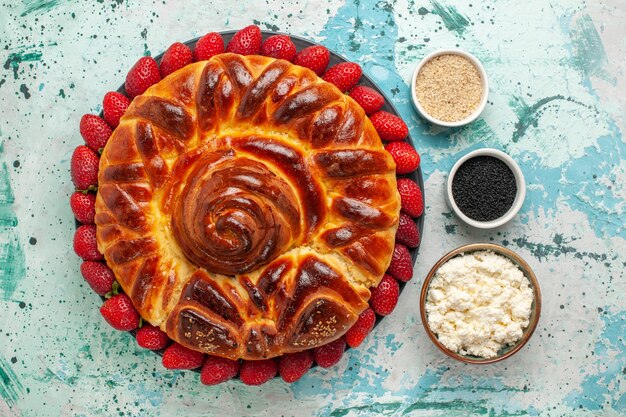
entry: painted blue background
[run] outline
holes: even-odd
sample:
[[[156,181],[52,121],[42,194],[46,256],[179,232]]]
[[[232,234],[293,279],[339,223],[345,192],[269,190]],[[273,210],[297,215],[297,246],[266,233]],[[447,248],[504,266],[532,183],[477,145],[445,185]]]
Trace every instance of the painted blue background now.
[[[544,0],[460,2],[444,1],[258,1],[211,4],[201,1],[102,1],[27,0],[0,4],[0,245],[0,416],[187,415],[317,415],[348,416],[397,415],[455,416],[626,416],[626,311],[624,302],[626,255],[626,95],[626,3],[622,0],[549,2]],[[256,389],[234,382],[210,388],[199,385],[197,373],[164,371],[157,357],[136,347],[130,335],[114,332],[99,318],[99,299],[83,284],[71,246],[73,220],[67,201],[72,190],[68,165],[73,148],[81,142],[77,123],[84,112],[98,112],[102,95],[120,85],[128,68],[143,54],[158,54],[174,41],[190,39],[211,31],[241,28],[250,23],[315,39],[358,63],[390,96],[408,124],[421,153],[426,184],[427,218],[418,266],[397,307],[358,350],[351,350],[335,368],[314,370],[292,386],[277,380]],[[417,300],[422,278],[439,257],[455,246],[487,240],[513,248],[529,262],[539,278],[544,296],[543,317],[530,343],[511,360],[488,366],[468,366],[448,360],[429,342],[420,324]],[[521,164],[530,190],[518,219],[494,232],[479,232],[463,226],[447,209],[442,194],[447,169],[468,150],[488,146],[506,150]],[[468,127],[449,131],[422,123],[410,105],[409,79],[418,60],[431,50],[459,46],[481,58],[491,79],[490,100],[482,118]]]

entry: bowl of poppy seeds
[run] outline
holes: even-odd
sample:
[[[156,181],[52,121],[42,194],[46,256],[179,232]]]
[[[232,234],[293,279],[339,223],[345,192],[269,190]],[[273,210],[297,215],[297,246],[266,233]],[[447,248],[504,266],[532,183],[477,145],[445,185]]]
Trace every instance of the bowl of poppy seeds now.
[[[523,203],[527,191],[523,174],[517,163],[507,154],[496,149],[486,148],[473,151],[460,158],[453,166],[448,177],[446,187],[446,195],[449,206],[459,218],[469,225],[480,229],[489,229],[501,226],[509,221],[517,214]]]

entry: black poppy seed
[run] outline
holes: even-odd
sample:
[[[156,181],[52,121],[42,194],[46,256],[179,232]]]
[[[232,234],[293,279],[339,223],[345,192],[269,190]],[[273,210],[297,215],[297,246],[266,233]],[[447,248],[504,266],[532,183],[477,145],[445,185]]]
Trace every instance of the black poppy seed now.
[[[452,195],[456,204],[462,212],[470,218],[477,221],[492,221],[504,216],[513,204],[517,193],[517,186],[514,174],[505,162],[495,157],[489,156],[477,156],[467,160],[457,170],[452,181]]]

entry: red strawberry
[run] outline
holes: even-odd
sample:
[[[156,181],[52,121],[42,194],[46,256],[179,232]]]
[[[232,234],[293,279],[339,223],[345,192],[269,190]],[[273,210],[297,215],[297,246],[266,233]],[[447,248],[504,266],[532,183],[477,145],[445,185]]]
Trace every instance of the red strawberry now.
[[[157,327],[144,323],[144,325],[137,331],[136,336],[136,340],[139,346],[151,350],[160,350],[165,348],[168,344],[170,340],[167,334]]]
[[[115,282],[115,276],[111,269],[104,263],[92,261],[85,261],[81,264],[80,268],[82,276],[89,285],[98,295],[103,296],[112,290],[113,283]]]
[[[198,40],[195,46],[193,53],[193,58],[195,62],[200,61],[207,60],[216,55],[224,52],[224,42],[220,34],[216,32],[212,32],[207,34]]]
[[[402,119],[390,113],[384,111],[380,111],[371,115],[370,119],[381,139],[385,141],[403,141],[408,135],[408,127]]]
[[[380,110],[380,109],[384,104],[384,100],[383,96],[373,89],[365,86],[358,85],[351,90],[349,94],[363,109],[367,115],[372,114]]]
[[[95,215],[95,202],[96,198],[95,194],[79,192],[77,191],[72,194],[70,198],[70,206],[75,217],[80,223],[89,224],[93,224]]]
[[[410,253],[407,247],[401,244],[396,243],[394,249],[390,266],[387,271],[390,275],[403,282],[408,282],[413,276],[413,267]]]
[[[226,48],[226,52],[236,53],[242,55],[254,55],[259,53],[261,48],[262,38],[261,32],[259,27],[255,25],[250,25],[236,32]]]
[[[132,99],[137,96],[144,93],[149,87],[159,82],[161,78],[158,65],[154,58],[148,56],[144,56],[137,61],[127,74],[125,84],[125,89],[128,96]]]
[[[224,358],[216,356],[208,356],[202,368],[200,378],[202,384],[207,385],[216,385],[231,379],[239,372],[240,365],[239,361]]]
[[[315,348],[313,352],[316,363],[320,366],[324,368],[328,368],[336,364],[341,358],[345,350],[346,344],[345,340],[342,336],[341,338],[322,346]]]
[[[309,350],[299,352],[284,354],[279,360],[278,370],[280,375],[285,382],[290,383],[297,381],[311,368],[314,359],[313,353]]]
[[[369,301],[370,306],[375,312],[377,314],[381,316],[387,316],[393,311],[398,301],[399,295],[399,284],[392,276],[385,274],[377,287],[371,289],[371,297]]]
[[[261,53],[262,55],[278,59],[283,59],[292,62],[296,55],[296,47],[288,35],[275,35],[267,38],[263,43],[261,47]]]
[[[278,366],[274,359],[264,359],[266,360],[248,361],[243,361],[241,366],[239,375],[242,382],[247,385],[260,385],[270,380],[277,374]]]
[[[168,75],[184,67],[192,62],[193,56],[191,49],[185,45],[179,42],[175,42],[168,48],[161,59],[160,68],[161,77],[164,78]]]
[[[111,127],[101,118],[97,116],[89,114],[86,114],[81,117],[80,124],[80,133],[88,147],[97,152],[105,146],[112,133]]]
[[[343,62],[330,67],[324,74],[322,78],[326,81],[331,83],[338,87],[343,92],[347,91],[357,84],[362,74],[362,69],[358,64],[350,62]]]
[[[419,246],[420,241],[420,237],[419,230],[417,226],[411,217],[406,214],[401,213],[399,219],[399,225],[396,234],[395,241],[408,247],[413,248]]]
[[[162,358],[162,365],[167,369],[184,369],[189,370],[198,368],[203,365],[205,358],[204,353],[190,349],[175,342],[165,349]]]
[[[130,105],[130,100],[124,95],[118,92],[107,92],[103,99],[103,110],[104,118],[108,124],[114,130],[119,124],[120,119]]]
[[[376,320],[376,316],[374,310],[369,307],[362,312],[357,320],[353,326],[346,332],[345,337],[347,344],[353,348],[359,346],[365,338],[373,328]]]
[[[78,190],[93,190],[97,187],[98,181],[98,177],[99,159],[97,154],[87,146],[81,145],[74,150],[71,160],[71,175],[73,183]]]
[[[424,208],[422,192],[418,184],[407,178],[401,178],[397,180],[397,187],[400,195],[401,203],[401,211],[412,217],[418,217],[422,215]]]
[[[294,62],[297,65],[308,68],[315,72],[319,77],[323,74],[327,67],[329,62],[330,56],[328,49],[320,45],[312,46],[302,49],[296,56]]]
[[[396,164],[396,173],[399,175],[403,175],[411,172],[417,169],[420,164],[420,156],[414,148],[408,142],[391,142],[384,146],[386,150],[390,153]]]
[[[140,318],[139,314],[133,305],[130,299],[126,294],[120,293],[106,300],[100,308],[100,311],[106,322],[110,324],[114,329],[122,331],[130,331],[135,329],[138,327]]]
[[[76,254],[84,260],[97,261],[104,259],[103,255],[98,251],[96,239],[96,225],[82,225],[76,229],[73,241],[73,247]]]

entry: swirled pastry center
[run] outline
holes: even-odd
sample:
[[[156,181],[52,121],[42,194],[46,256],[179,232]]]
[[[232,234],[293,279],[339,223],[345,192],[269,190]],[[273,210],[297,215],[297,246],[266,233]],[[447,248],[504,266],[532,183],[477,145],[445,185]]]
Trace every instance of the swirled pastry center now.
[[[253,270],[270,261],[293,245],[293,241],[300,238],[300,218],[297,199],[289,185],[263,163],[244,157],[235,158],[235,152],[230,151],[209,151],[189,167],[187,180],[180,193],[173,212],[172,223],[174,235],[186,256],[195,264],[211,272],[227,275],[235,275]]]

